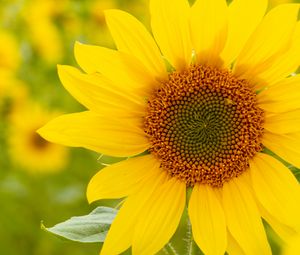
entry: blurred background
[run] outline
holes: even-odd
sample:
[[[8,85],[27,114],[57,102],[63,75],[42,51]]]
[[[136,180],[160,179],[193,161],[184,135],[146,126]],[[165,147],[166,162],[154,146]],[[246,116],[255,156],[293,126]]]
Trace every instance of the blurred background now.
[[[79,148],[68,148],[48,143],[34,132],[55,116],[65,113],[77,112],[84,109],[61,87],[56,70],[56,64],[63,64],[76,65],[73,55],[73,46],[75,41],[105,46],[113,48],[113,43],[105,24],[103,13],[105,9],[118,8],[129,12],[140,19],[149,28],[148,0],[0,0],[0,199],[1,203],[0,212],[0,255],[51,255],[70,254],[74,255],[99,254],[100,244],[85,244],[63,241],[41,230],[39,225],[42,220],[46,226],[52,226],[75,215],[83,215],[89,213],[96,205],[89,206],[85,197],[85,190],[89,179],[104,165],[120,160],[104,156]],[[291,1],[276,0],[270,2],[270,8],[279,3]],[[105,201],[100,204],[113,206],[116,202]],[[274,250],[279,250],[277,243],[271,237]]]

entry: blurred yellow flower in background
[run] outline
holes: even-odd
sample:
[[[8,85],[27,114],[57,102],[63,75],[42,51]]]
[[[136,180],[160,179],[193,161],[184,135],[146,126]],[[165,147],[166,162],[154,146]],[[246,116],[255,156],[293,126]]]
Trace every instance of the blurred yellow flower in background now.
[[[106,28],[106,24],[104,16],[104,10],[109,9],[114,9],[118,6],[115,0],[94,0],[96,1],[91,1],[88,3],[87,12],[89,13],[88,18],[84,24],[83,22],[83,28],[87,36],[86,40],[88,41],[92,41],[95,43],[100,42],[104,44],[105,46],[109,47],[113,47],[113,41],[109,32]]]
[[[35,0],[31,1],[27,1],[26,7],[23,9],[23,13],[25,20],[27,24],[26,28],[28,29],[27,35],[29,36],[33,46],[36,51],[46,62],[50,64],[54,64],[58,63],[62,60],[63,56],[63,43],[58,28],[54,25],[53,18],[59,12],[60,1],[48,0],[38,1],[40,0]]]
[[[90,181],[87,192],[89,202],[105,199],[126,198],[108,233],[101,251],[102,255],[119,254],[131,247],[133,255],[155,254],[167,244],[175,232],[187,202],[194,240],[203,252],[210,255],[237,254],[272,254],[262,221],[263,217],[282,238],[300,232],[300,189],[296,178],[278,158],[268,152],[268,148],[293,165],[300,167],[300,133],[299,116],[300,112],[299,75],[292,76],[300,64],[300,24],[298,20],[299,4],[289,4],[281,5],[266,13],[268,0],[235,0],[228,6],[225,1],[197,0],[191,7],[187,0],[150,0],[151,25],[154,38],[134,16],[119,10],[106,10],[105,15],[107,23],[118,50],[75,43],[75,58],[84,72],[69,66],[59,66],[58,72],[65,89],[89,110],[83,112],[64,115],[53,120],[38,131],[47,140],[69,146],[82,147],[116,157],[130,158],[102,169]],[[186,202],[187,188],[192,188],[191,198]]]
[[[12,161],[18,166],[30,173],[37,174],[44,174],[61,170],[65,167],[69,160],[68,149],[62,146],[50,143],[37,134],[36,130],[52,118],[58,115],[57,113],[49,113],[36,104],[32,105],[29,104],[21,110],[14,113],[8,132],[9,132],[8,145],[8,150]]]
[[[5,30],[0,30],[0,46],[1,44],[0,51],[0,69],[9,69],[13,71],[14,71],[19,67],[21,60],[21,55],[19,46],[17,41],[14,36]]]
[[[11,118],[14,113],[19,111],[23,108],[26,103],[28,99],[28,86],[21,80],[16,78],[14,73],[12,71],[0,69],[0,118]]]

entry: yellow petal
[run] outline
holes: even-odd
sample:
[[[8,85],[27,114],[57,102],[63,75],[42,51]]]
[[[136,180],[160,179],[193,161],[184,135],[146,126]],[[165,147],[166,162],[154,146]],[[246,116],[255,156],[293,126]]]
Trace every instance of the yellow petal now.
[[[300,190],[298,182],[290,170],[277,160],[271,156],[259,152],[250,163],[250,173],[252,181],[252,185],[256,197],[260,203],[271,215],[282,223],[291,226],[300,226],[299,214],[300,194]]]
[[[157,46],[154,40],[143,25],[136,18],[125,12],[118,10],[107,10],[105,14],[107,24],[117,46],[118,50],[133,55],[141,61],[152,74],[155,77],[159,77],[166,74],[165,65],[163,59]]]
[[[194,4],[191,9],[191,36],[193,44],[193,48],[195,49],[197,56],[197,62],[204,64],[210,64],[215,63],[225,45],[227,36],[228,17],[227,16],[227,5],[225,0],[197,0]]]
[[[235,67],[235,74],[252,81],[257,82],[255,79],[259,74],[271,66],[276,59],[289,49],[292,35],[293,35],[297,19],[299,7],[297,4],[283,4],[273,9],[268,13],[247,42],[237,59]]]
[[[264,219],[266,220],[271,227],[278,235],[282,240],[287,241],[297,234],[297,231],[291,227],[284,224],[280,222],[274,217],[265,210],[262,205],[258,202],[258,206],[261,214]]]
[[[299,88],[300,80],[300,75],[296,75],[282,80],[270,87],[264,90],[257,95],[259,107],[269,112],[278,113],[296,110],[296,109],[300,109],[300,92]]]
[[[298,235],[299,236],[295,236],[289,240],[283,249],[284,250],[280,253],[283,255],[291,255],[300,254],[300,244],[299,246],[300,240],[300,236]]]
[[[74,50],[76,60],[85,72],[89,73],[93,73],[98,72],[102,74],[110,80],[114,82],[115,84],[119,84],[123,86],[127,89],[137,92],[137,91],[150,90],[152,86],[156,83],[152,75],[140,61],[133,56],[114,50],[103,47],[82,44],[78,42],[76,42]]]
[[[244,251],[243,251],[239,245],[229,232],[227,232],[227,236],[228,242],[227,250],[226,250],[229,255],[245,255]]]
[[[145,113],[145,107],[146,103],[143,97],[135,95],[124,88],[116,85],[104,77],[97,74],[84,74],[74,67],[66,66],[58,66],[58,72],[60,79],[64,86],[70,93],[75,98],[81,103],[89,109],[100,113],[120,117],[122,118],[128,116],[143,116]]]
[[[141,211],[151,198],[156,189],[160,187],[165,181],[166,177],[165,172],[161,173],[160,169],[156,169],[156,173],[142,183],[141,188],[135,195],[132,195],[127,198],[119,211],[110,228],[107,235],[100,254],[105,255],[120,254],[131,246],[136,224],[141,217],[140,216]]]
[[[259,75],[259,79],[265,81],[268,85],[269,86],[273,84],[290,75],[291,74],[296,71],[300,64],[300,22],[298,22],[291,42],[291,46],[289,48],[286,53],[283,54],[278,56],[278,57],[272,64],[269,68],[260,74]]]
[[[188,23],[190,9],[189,4],[187,0],[179,0],[175,1],[171,0],[150,0],[151,25],[154,37],[158,44],[163,54],[171,64],[177,69],[181,69],[189,65],[191,61],[192,55],[192,48],[189,30],[189,21]]]
[[[45,126],[38,130],[38,133],[44,138],[52,142],[75,147],[82,147],[108,155],[119,157],[123,157],[135,155],[143,152],[148,149],[149,145],[148,141],[144,134],[143,130],[139,127],[142,121],[139,119],[124,119],[122,120],[112,119],[87,111],[85,112],[63,115],[49,122]]]
[[[282,134],[299,132],[300,130],[300,109],[299,109],[292,111],[288,112],[273,114],[266,114],[264,126],[264,128],[270,132],[278,134]]]
[[[300,168],[300,133],[282,134],[284,135],[278,134],[274,134],[269,132],[265,132],[262,143],[265,146],[276,154],[280,157],[286,161],[299,168]]]
[[[248,184],[242,176],[238,177],[224,184],[223,189],[223,206],[225,213],[227,225],[230,232],[239,245],[244,251],[246,254],[253,255],[262,254],[267,255],[271,255],[271,251],[268,243],[263,225],[254,199],[248,188]]]
[[[186,190],[186,184],[172,177],[169,181],[157,188],[141,212],[140,217],[135,230],[132,247],[132,254],[137,255],[156,254],[170,239],[175,232],[177,228],[182,215],[185,204]]]
[[[268,4],[268,0],[250,0],[252,1],[244,0],[235,0],[229,5],[228,18],[228,31],[227,40],[224,48],[221,54],[221,56],[225,63],[225,66],[229,66],[237,57],[241,51],[247,41],[257,26],[261,21],[265,13]]]
[[[216,191],[211,187],[207,185],[195,185],[189,202],[189,206],[188,210],[192,226],[193,235],[194,239],[203,252],[207,255],[223,255],[225,252],[227,244],[227,234],[224,211],[215,193]]]
[[[106,167],[93,176],[88,185],[87,190],[87,196],[89,203],[102,199],[110,199],[121,198],[133,194],[139,187],[141,183],[141,180],[149,178],[147,177],[153,174],[153,168],[158,169],[159,167],[159,161],[151,155],[142,156],[128,159],[112,165]]]

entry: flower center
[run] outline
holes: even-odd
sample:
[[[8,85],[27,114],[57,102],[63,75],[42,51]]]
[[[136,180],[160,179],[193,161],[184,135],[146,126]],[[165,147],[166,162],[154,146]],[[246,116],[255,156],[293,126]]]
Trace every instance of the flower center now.
[[[195,65],[182,72],[175,72],[169,75],[169,79],[161,84],[148,100],[148,110],[144,125],[144,131],[148,136],[151,143],[150,152],[155,155],[161,161],[161,167],[171,175],[185,181],[188,186],[192,186],[197,183],[208,184],[214,187],[221,187],[223,183],[239,175],[249,167],[249,161],[256,153],[262,149],[261,140],[263,133],[263,127],[264,115],[262,110],[257,106],[255,93],[246,81],[235,77],[229,71],[200,65]]]
[[[33,147],[38,150],[40,150],[44,149],[50,145],[51,144],[35,132],[35,129],[32,133],[32,134],[30,138],[30,142]]]

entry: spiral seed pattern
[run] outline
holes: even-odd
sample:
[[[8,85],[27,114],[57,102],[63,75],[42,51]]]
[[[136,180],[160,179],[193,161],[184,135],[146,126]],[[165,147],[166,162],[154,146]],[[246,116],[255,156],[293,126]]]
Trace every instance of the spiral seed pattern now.
[[[263,132],[264,113],[257,105],[255,93],[246,81],[235,77],[230,71],[199,65],[195,65],[182,72],[175,72],[169,75],[169,79],[161,84],[148,100],[147,116],[145,117],[144,130],[148,136],[151,143],[150,152],[156,156],[161,163],[161,167],[171,175],[185,181],[188,186],[192,186],[197,183],[208,184],[214,187],[220,187],[227,181],[239,175],[249,167],[249,161],[256,153],[262,149],[261,140]]]

